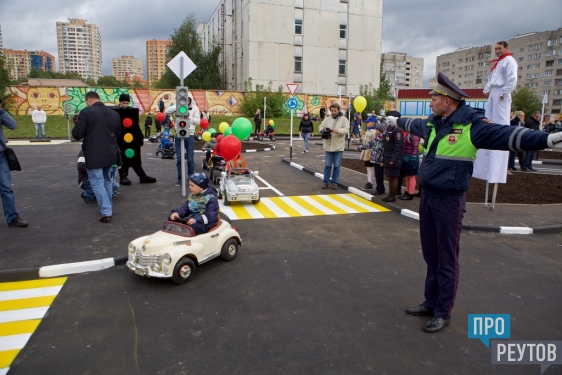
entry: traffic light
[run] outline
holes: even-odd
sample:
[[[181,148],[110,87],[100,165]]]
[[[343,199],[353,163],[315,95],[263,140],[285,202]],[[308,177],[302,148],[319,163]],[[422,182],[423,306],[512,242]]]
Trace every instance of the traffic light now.
[[[189,108],[188,107],[188,88],[185,86],[177,86],[176,91],[176,116],[187,116]]]
[[[176,129],[178,136],[183,138],[188,136],[188,133],[187,122],[185,118],[179,118],[177,119],[178,123],[178,128]]]

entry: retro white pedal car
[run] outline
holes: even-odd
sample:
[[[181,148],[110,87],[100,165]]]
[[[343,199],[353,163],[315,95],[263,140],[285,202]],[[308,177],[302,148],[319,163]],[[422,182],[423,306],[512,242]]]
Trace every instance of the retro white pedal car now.
[[[220,212],[218,224],[207,233],[200,235],[196,235],[194,230],[182,218],[175,221],[166,221],[161,230],[153,234],[135,239],[128,246],[128,260],[126,264],[131,271],[141,276],[160,278],[171,278],[176,284],[184,284],[190,280],[198,266],[212,259],[220,256],[225,261],[232,261],[237,256],[238,250],[241,245],[241,238],[236,228],[231,226],[229,217]]]
[[[232,201],[250,201],[254,204],[260,203],[260,195],[259,188],[253,177],[258,176],[258,171],[251,171],[246,168],[233,168],[228,171],[222,172],[219,185],[219,193],[218,198],[223,200],[224,206],[229,206]]]

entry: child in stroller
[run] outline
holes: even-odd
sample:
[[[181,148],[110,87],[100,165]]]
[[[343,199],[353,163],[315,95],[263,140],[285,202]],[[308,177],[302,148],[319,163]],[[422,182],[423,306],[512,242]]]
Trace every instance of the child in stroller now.
[[[161,159],[166,157],[167,158],[174,158],[175,160],[176,155],[174,143],[174,139],[173,135],[170,135],[168,129],[167,129],[163,131],[160,138],[160,142],[161,142],[156,151],[157,157]]]

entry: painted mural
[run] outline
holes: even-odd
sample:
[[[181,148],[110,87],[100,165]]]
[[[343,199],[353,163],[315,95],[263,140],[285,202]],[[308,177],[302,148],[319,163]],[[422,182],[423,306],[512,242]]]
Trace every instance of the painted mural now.
[[[71,114],[86,107],[85,96],[90,89],[82,87],[44,87],[22,86],[10,86],[5,108],[13,115],[30,115],[39,104],[48,115],[64,115],[66,107]],[[175,103],[175,90],[120,88],[93,88],[92,90],[98,93],[102,102],[111,105],[117,104],[120,95],[126,93],[130,95],[133,106],[139,108],[141,114],[150,112],[154,113],[158,112],[158,101],[163,98],[166,108]],[[230,91],[190,90],[189,94],[193,99],[194,103],[202,110],[207,109],[212,115],[241,117],[245,115],[240,108],[240,103],[246,93]],[[296,111],[297,117],[307,112],[318,116],[321,107],[329,108],[330,104],[339,102],[340,100],[337,96],[331,96],[296,94],[295,97],[299,103]],[[341,106],[346,111],[349,107],[349,98],[341,97]],[[285,113],[289,113],[287,107]]]

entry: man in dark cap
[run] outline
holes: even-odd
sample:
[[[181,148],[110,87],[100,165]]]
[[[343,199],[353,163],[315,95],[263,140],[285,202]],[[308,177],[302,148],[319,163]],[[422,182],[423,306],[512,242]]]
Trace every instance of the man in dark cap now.
[[[439,72],[436,87],[429,93],[433,99],[430,105],[434,113],[426,119],[419,119],[387,117],[388,121],[394,122],[409,133],[419,136],[425,140],[423,161],[418,173],[418,182],[422,189],[419,211],[420,232],[422,251],[427,267],[425,286],[425,301],[418,306],[405,309],[407,314],[420,316],[427,315],[433,317],[424,325],[423,330],[430,333],[441,331],[450,321],[459,281],[459,248],[460,234],[466,199],[464,193],[468,188],[476,153],[479,148],[494,150],[511,150],[515,152],[548,148],[562,148],[562,133],[550,134],[538,131],[530,131],[526,128],[498,125],[480,115],[463,101],[467,95],[444,75]]]
[[[120,184],[125,185],[131,185],[131,182],[128,178],[129,167],[132,167],[136,174],[138,175],[140,183],[156,183],[156,178],[148,176],[143,169],[140,150],[143,144],[143,135],[140,128],[138,108],[130,107],[129,105],[131,100],[129,94],[124,93],[119,96],[119,104],[110,108],[115,109],[120,116],[122,124],[121,137],[119,141],[119,145],[122,153],[123,165],[119,171],[120,179]],[[128,128],[124,127],[123,122],[124,118],[128,117],[133,115],[134,119],[132,126]],[[132,146],[135,151],[133,158],[129,158],[125,153],[125,151]],[[132,137],[133,141],[129,143],[123,139],[126,134],[136,134]]]

